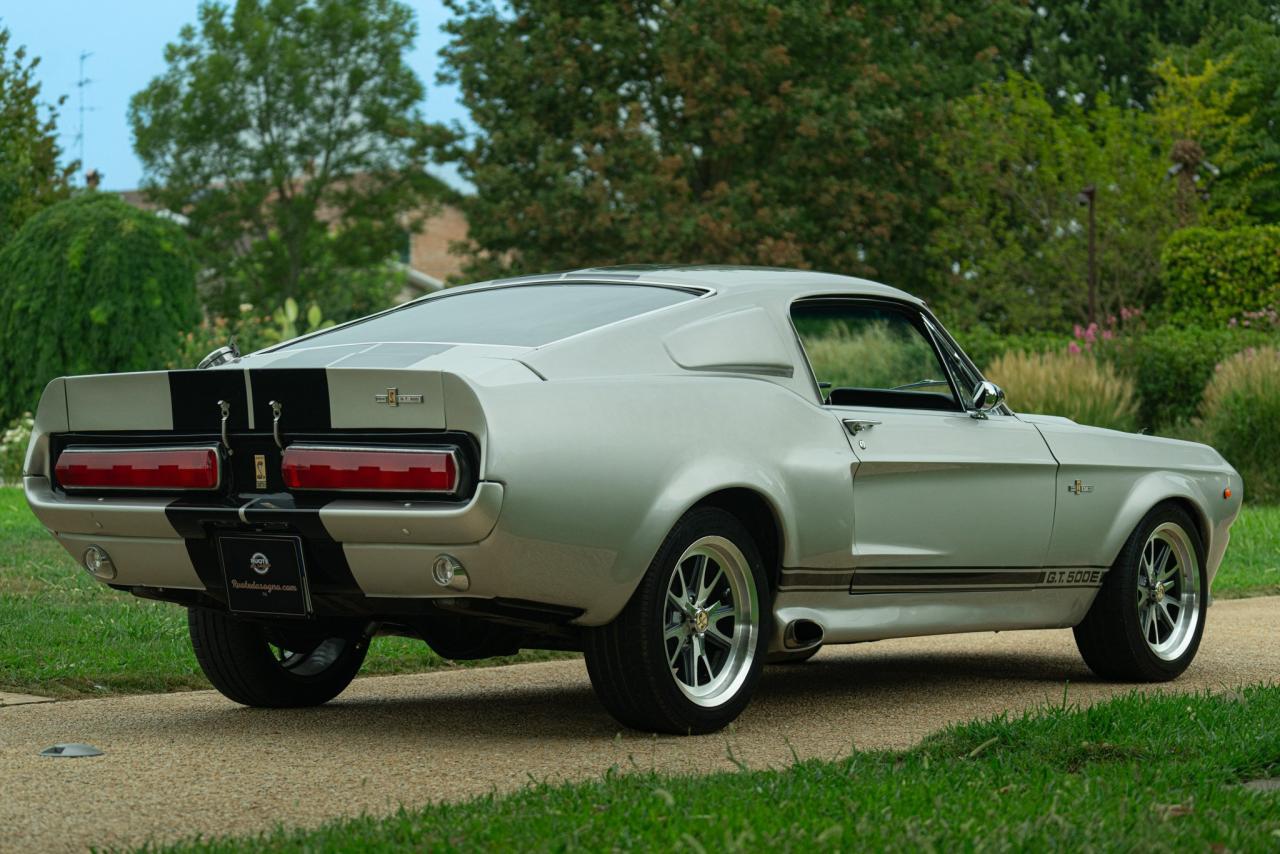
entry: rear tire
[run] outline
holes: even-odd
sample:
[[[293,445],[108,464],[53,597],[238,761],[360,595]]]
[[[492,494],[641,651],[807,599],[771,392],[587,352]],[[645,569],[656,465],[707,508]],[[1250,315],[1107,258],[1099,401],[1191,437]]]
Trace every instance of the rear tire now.
[[[1197,653],[1204,629],[1208,592],[1204,547],[1195,524],[1183,509],[1170,503],[1154,507],[1133,531],[1103,582],[1102,587],[1084,620],[1074,630],[1077,646],[1088,667],[1101,678],[1116,681],[1159,682],[1173,680],[1187,668]]]
[[[768,584],[756,544],[738,519],[723,509],[706,507],[692,510],[679,520],[659,549],[633,597],[614,622],[585,632],[585,659],[594,690],[605,708],[621,723],[636,730],[677,734],[699,734],[717,731],[736,718],[747,705],[760,675],[770,634],[771,603]]]
[[[246,706],[270,708],[303,707],[320,705],[337,696],[348,686],[359,670],[367,652],[368,641],[362,635],[331,637],[306,633],[305,627],[273,627],[260,623],[239,620],[223,612],[191,607],[188,611],[188,625],[194,651],[203,672],[216,689],[228,699]]]

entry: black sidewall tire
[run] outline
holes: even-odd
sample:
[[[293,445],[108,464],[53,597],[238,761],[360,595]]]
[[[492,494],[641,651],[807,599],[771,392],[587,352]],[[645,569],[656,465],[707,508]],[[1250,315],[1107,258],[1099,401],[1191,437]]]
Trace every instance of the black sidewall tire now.
[[[701,734],[715,732],[737,718],[748,705],[762,670],[772,630],[772,601],[768,581],[755,540],[735,516],[717,507],[696,508],[680,519],[657,552],[641,583],[622,613],[611,624],[586,631],[585,657],[595,692],[612,715],[626,725],[637,730],[675,734]],[[662,636],[667,584],[675,562],[692,543],[705,536],[721,536],[733,543],[744,557],[754,583],[760,616],[753,659],[737,692],[715,707],[700,706],[684,695],[669,668]]]
[[[342,692],[356,676],[367,653],[368,641],[363,636],[345,638],[346,646],[329,666],[319,673],[303,676],[284,668],[271,651],[265,625],[238,619],[226,613],[209,609],[189,608],[188,623],[194,652],[203,672],[217,690],[232,701],[251,707],[280,708],[317,706],[327,702]]]
[[[1159,682],[1175,679],[1187,669],[1197,653],[1206,624],[1208,599],[1208,585],[1205,548],[1197,526],[1183,508],[1167,503],[1154,507],[1136,527],[1104,579],[1103,585],[1085,618],[1074,630],[1078,648],[1089,667],[1101,678],[1118,681]],[[1135,600],[1142,550],[1154,529],[1165,522],[1175,523],[1186,532],[1197,559],[1200,591],[1198,621],[1192,638],[1182,656],[1173,660],[1162,659],[1151,650],[1143,635]]]

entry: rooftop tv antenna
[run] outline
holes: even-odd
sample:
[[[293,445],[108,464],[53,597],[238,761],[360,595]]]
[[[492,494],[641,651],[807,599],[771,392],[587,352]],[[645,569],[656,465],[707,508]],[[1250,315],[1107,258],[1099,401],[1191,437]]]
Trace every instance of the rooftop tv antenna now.
[[[86,60],[93,56],[92,52],[81,51],[79,55],[79,74],[76,84],[78,92],[78,128],[75,140],[78,150],[78,159],[82,169],[84,165],[85,116],[86,112],[93,112],[95,108],[91,106],[86,106],[85,100],[87,88],[93,81],[85,76],[85,66]]]

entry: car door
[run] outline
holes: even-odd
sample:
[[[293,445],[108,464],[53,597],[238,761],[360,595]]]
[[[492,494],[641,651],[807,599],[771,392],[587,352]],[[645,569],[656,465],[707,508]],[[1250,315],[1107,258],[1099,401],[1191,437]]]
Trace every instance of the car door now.
[[[793,321],[827,408],[847,426],[847,437],[858,462],[851,499],[854,513],[854,590],[1013,586],[1036,582],[1048,548],[1054,515],[1056,462],[1039,432],[1001,407],[984,414],[975,411],[963,391],[976,373],[932,320],[916,306],[890,301],[821,298],[796,301],[792,308]]]

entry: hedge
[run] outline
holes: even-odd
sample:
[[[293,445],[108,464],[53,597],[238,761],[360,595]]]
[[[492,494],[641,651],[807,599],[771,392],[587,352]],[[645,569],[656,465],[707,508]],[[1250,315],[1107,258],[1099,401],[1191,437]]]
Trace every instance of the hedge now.
[[[1230,229],[1190,228],[1175,232],[1166,243],[1162,256],[1165,275],[1163,307],[1171,320],[1183,324],[1209,322],[1220,325],[1248,311],[1257,311],[1273,306],[1280,307],[1280,226],[1244,226]]]
[[[1136,387],[1137,425],[1151,431],[1166,432],[1172,426],[1191,419],[1200,407],[1204,390],[1219,363],[1248,348],[1280,345],[1280,329],[1259,326],[1207,328],[1191,326],[1161,325],[1145,329],[1125,331],[1112,340],[1100,341],[1093,345],[1092,354],[1112,365],[1119,374],[1132,380]],[[1068,335],[1053,333],[1030,333],[1004,336],[980,329],[958,332],[955,338],[984,373],[1005,353],[1039,354],[1065,352],[1076,339]]]

